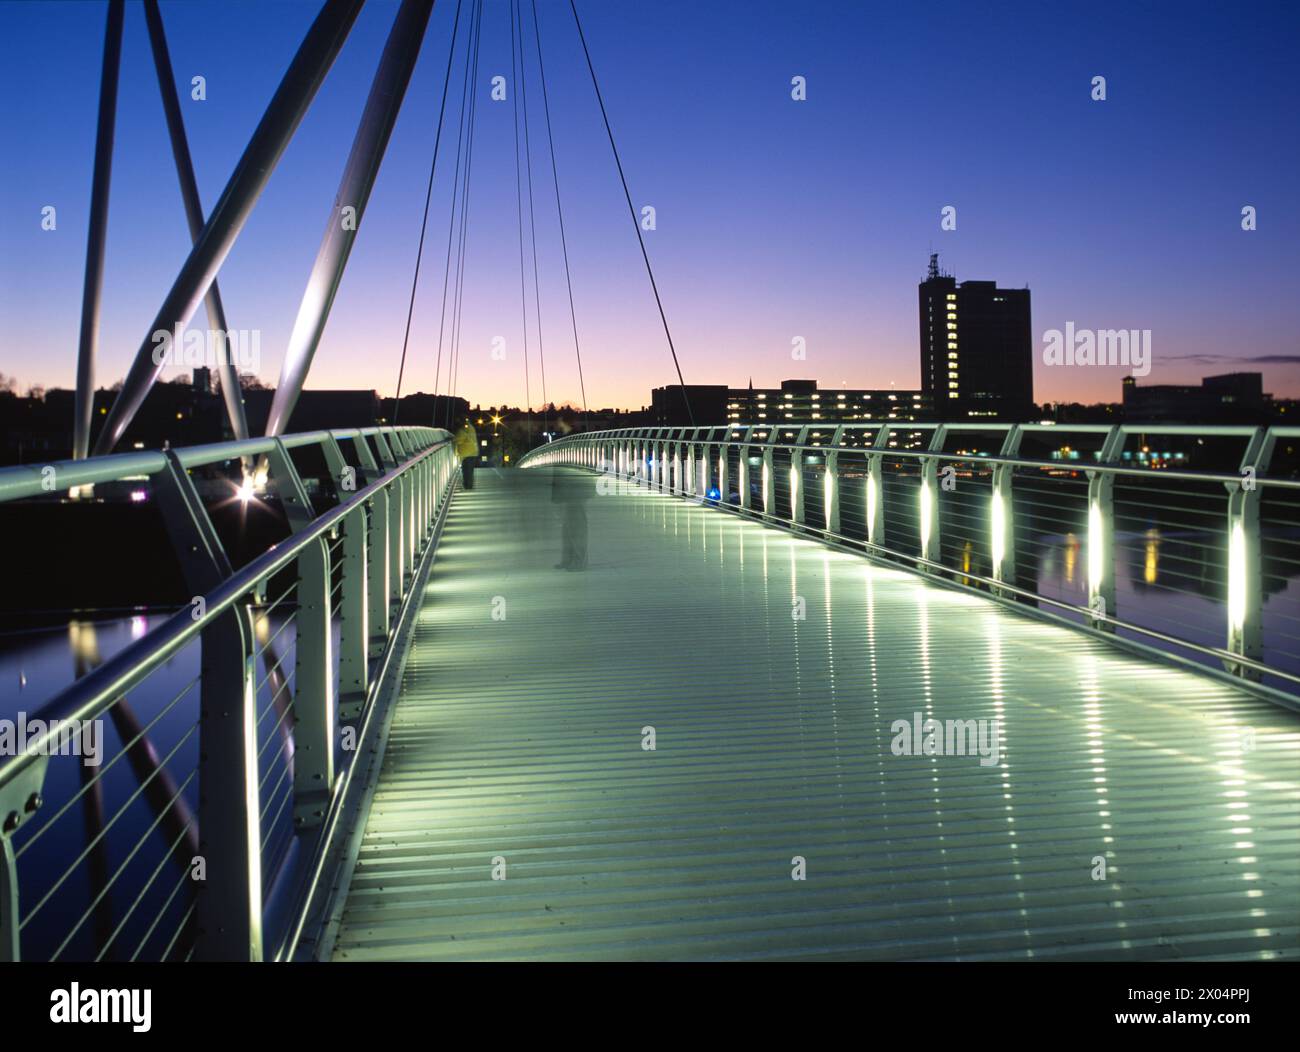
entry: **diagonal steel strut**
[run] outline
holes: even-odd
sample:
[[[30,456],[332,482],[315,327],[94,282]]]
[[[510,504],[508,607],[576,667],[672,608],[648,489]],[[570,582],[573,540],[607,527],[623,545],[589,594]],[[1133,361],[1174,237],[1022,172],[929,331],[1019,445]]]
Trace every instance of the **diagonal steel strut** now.
[[[198,309],[343,44],[365,0],[326,0],[299,49],[148,331],[93,448],[97,455],[109,453],[120,439],[167,361],[154,352],[161,347],[154,335],[183,329]]]
[[[291,334],[268,418],[266,434],[272,436],[284,433],[317,349],[371,191],[423,41],[434,0],[404,0],[395,19],[378,66]]]
[[[85,458],[88,453],[94,401],[94,363],[97,341],[106,235],[124,12],[124,0],[112,0],[108,8],[102,69],[91,201],[87,240],[87,249],[74,408],[73,458]]]
[[[144,11],[181,192],[192,241],[197,243],[204,227],[204,217],[176,89],[174,74],[157,0],[144,0]],[[205,303],[210,323],[220,335],[220,347],[217,364],[224,401],[233,436],[237,439],[249,438],[244,404],[236,367],[231,357],[227,320],[215,277],[206,293]]]

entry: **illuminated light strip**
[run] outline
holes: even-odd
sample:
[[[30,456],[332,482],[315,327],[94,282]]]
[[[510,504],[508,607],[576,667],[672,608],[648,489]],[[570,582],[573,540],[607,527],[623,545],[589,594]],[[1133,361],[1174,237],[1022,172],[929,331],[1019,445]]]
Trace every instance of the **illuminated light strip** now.
[[[1237,519],[1233,524],[1229,539],[1229,554],[1228,610],[1230,627],[1234,633],[1238,633],[1245,626],[1247,605],[1247,569],[1246,540],[1244,526],[1241,520]]]
[[[867,503],[868,543],[875,543],[877,510],[879,497],[877,480],[874,474],[867,474],[867,489],[866,493]]]
[[[933,521],[934,505],[933,492],[928,480],[923,478],[920,493],[920,533],[922,554],[925,559],[929,557],[928,550],[933,528]]]
[[[1104,526],[1101,509],[1098,503],[1094,501],[1090,504],[1088,526],[1088,575],[1090,594],[1095,595],[1101,592],[1104,581]]]
[[[993,577],[1000,577],[1003,562],[1005,556],[1006,528],[1004,504],[1001,493],[995,490],[992,495],[991,509],[992,549]]]

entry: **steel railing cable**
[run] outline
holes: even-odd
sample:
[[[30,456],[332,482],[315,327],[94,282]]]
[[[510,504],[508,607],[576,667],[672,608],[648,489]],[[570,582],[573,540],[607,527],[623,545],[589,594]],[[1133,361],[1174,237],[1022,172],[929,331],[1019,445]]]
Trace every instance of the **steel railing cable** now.
[[[513,100],[515,164],[516,174],[516,193],[521,303],[521,323],[522,327],[525,382],[525,412],[531,412],[531,391],[530,387],[527,318],[526,273],[524,247],[522,187],[523,179],[520,149],[519,102],[520,98],[517,49],[516,44],[516,19],[515,0],[511,0],[510,11],[510,22],[512,62],[511,76],[515,83],[510,87]]]
[[[683,400],[691,426],[695,426],[695,420],[675,347],[642,233],[641,227],[632,199],[596,75],[574,0],[569,0],[586,61],[618,171],[653,293],[681,387]]]
[[[519,54],[519,81],[518,86],[523,115],[524,153],[528,192],[530,237],[533,271],[537,342],[539,357],[541,392],[543,411],[543,431],[547,426],[546,409],[547,401],[542,317],[540,303],[540,290],[535,217],[535,203],[531,165],[531,150],[526,85],[527,78],[522,5],[516,0],[512,0],[516,19]],[[529,432],[531,440],[531,426]]]
[[[463,301],[469,208],[478,93],[475,87],[478,78],[483,4],[480,0],[478,12],[478,27],[476,35],[468,115],[468,123],[459,244],[458,250],[457,277],[449,366],[450,385],[449,389],[450,397],[447,404],[447,428],[452,431],[451,406],[457,392],[460,354],[460,336],[463,320]]]
[[[456,8],[445,76],[425,200],[407,314],[394,402],[393,425],[397,424],[400,412],[400,400],[414,307],[426,233],[436,166],[438,156],[455,50],[462,4],[463,0],[457,0]]]
[[[549,155],[551,164],[567,290],[580,388],[584,415],[587,411],[587,400],[581,359],[580,344],[573,293],[566,232],[562,206],[555,149],[540,37],[540,25],[537,11],[536,0],[532,0],[535,42],[544,109]]]
[[[178,801],[189,784],[197,779],[197,771],[190,774],[177,792],[144,832],[129,852],[77,920],[51,955],[51,961],[57,960],[74,940],[77,934],[94,914],[97,907],[104,902],[137,855],[164,821],[167,813]],[[197,722],[193,731],[197,732]]]
[[[134,914],[165,869],[171,857],[180,846],[191,826],[196,825],[191,818],[168,846],[168,850],[160,859],[153,869],[148,878],[141,886],[138,894],[100,950],[95,959],[97,962],[103,960],[108,956],[113,944],[125,929]]]
[[[443,354],[449,279],[451,271],[452,251],[460,186],[461,161],[469,94],[471,89],[470,80],[475,33],[478,22],[479,7],[477,1],[471,15],[471,24],[467,38],[460,110],[458,117],[458,134],[449,220],[443,285],[440,309],[440,322],[434,381],[435,401],[434,424],[437,425],[437,411],[436,394],[441,384],[441,363]]]
[[[159,712],[130,740],[123,743],[121,748],[113,757],[98,768],[94,778],[87,782],[56,811],[20,846],[15,849],[15,860],[19,859],[68,811],[105,777],[118,761],[127,758],[129,750],[139,742],[146,740],[148,735],[200,682],[197,674],[168,702],[160,708]]]

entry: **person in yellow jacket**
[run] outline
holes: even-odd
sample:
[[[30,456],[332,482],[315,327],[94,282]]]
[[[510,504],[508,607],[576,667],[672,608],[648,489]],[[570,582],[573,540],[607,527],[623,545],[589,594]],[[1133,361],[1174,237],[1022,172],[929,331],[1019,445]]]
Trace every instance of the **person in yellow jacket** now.
[[[470,491],[473,487],[473,474],[478,458],[478,440],[476,431],[467,418],[455,436],[455,453],[461,463],[463,488]]]

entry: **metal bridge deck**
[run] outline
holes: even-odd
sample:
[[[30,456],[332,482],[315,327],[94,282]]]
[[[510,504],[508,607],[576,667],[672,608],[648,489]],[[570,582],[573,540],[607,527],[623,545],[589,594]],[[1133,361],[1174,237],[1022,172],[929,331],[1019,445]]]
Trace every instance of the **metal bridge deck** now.
[[[555,570],[560,534],[545,472],[479,472],[475,491],[456,495],[413,639],[401,694],[333,949],[334,959],[855,958],[1260,958],[1297,956],[1300,925],[1300,717],[1207,677],[1135,658],[1090,637],[707,507],[652,493],[590,499],[590,568],[582,574]],[[893,756],[891,722],[923,717],[1001,720],[1003,749],[996,766],[970,756]],[[793,857],[806,859],[806,880],[792,880]],[[806,620],[792,618],[793,596],[806,600]],[[655,728],[657,749],[642,749],[644,727]],[[506,880],[493,880],[494,859],[504,859]]]

